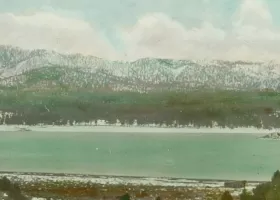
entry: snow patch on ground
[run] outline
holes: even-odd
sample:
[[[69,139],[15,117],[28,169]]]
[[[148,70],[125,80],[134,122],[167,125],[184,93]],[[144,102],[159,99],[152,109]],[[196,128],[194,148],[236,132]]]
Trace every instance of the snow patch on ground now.
[[[180,128],[168,127],[165,128],[161,127],[135,126],[127,126],[129,127],[123,126],[108,125],[98,126],[62,126],[42,125],[44,126],[39,125],[35,126],[17,125],[0,125],[0,131],[30,131],[41,132],[39,131],[46,132],[104,132],[135,133],[191,133],[243,133],[262,134],[266,134],[277,131],[280,131],[280,129],[269,130],[267,129],[260,129],[252,127],[241,127],[232,129],[230,128],[225,128],[217,127],[211,128],[203,127],[199,128],[193,127],[184,127]]]

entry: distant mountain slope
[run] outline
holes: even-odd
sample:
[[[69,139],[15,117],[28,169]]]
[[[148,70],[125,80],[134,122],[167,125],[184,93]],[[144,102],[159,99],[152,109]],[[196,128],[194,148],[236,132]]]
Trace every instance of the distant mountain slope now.
[[[31,51],[9,46],[0,46],[0,87],[15,87],[27,89],[37,88],[50,89],[54,87],[69,88],[87,88],[85,89],[101,88],[111,90],[124,90],[137,91],[160,90],[190,90],[198,88],[212,89],[252,90],[257,89],[268,88],[276,90],[280,90],[280,65],[272,62],[266,63],[215,61],[169,60],[171,59],[154,59],[146,58],[131,62],[108,61],[103,59],[91,56],[85,56],[77,54],[73,55],[66,55],[51,51],[43,50],[35,50]]]

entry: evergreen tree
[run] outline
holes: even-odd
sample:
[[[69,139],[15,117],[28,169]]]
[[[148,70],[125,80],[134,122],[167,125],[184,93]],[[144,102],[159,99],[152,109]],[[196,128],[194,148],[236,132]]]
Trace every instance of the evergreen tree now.
[[[221,199],[222,200],[233,200],[233,198],[229,191],[225,191],[222,196]]]
[[[251,194],[245,189],[243,189],[243,190],[239,197],[240,197],[240,200],[253,200],[253,198],[252,194]]]

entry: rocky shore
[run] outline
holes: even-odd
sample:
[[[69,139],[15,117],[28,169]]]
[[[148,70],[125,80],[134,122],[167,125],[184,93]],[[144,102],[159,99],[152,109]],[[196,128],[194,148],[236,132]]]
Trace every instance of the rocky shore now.
[[[260,138],[266,139],[269,139],[280,140],[280,132],[272,132],[274,133],[270,133]]]

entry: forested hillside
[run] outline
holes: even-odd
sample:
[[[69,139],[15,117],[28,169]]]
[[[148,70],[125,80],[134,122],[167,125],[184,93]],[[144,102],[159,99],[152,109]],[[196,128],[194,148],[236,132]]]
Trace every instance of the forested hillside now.
[[[245,126],[266,127],[264,128],[280,127],[280,93],[272,91],[218,91],[196,91],[181,93],[183,92],[152,92],[148,93],[128,92],[120,92],[97,90],[47,90],[43,91],[10,89],[4,90],[0,93],[0,108],[2,112],[11,112],[11,115],[5,119],[5,124],[20,124],[25,123],[29,125],[41,123],[50,124],[63,124],[77,122],[86,122],[103,119],[110,123],[116,123],[117,118],[121,123],[132,124],[136,119],[138,124],[166,124],[172,126],[185,125],[192,124],[196,126],[206,126],[210,127],[214,124],[231,127]]]

